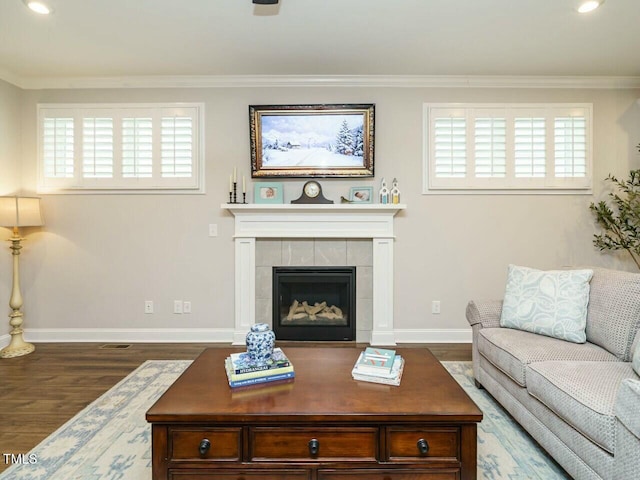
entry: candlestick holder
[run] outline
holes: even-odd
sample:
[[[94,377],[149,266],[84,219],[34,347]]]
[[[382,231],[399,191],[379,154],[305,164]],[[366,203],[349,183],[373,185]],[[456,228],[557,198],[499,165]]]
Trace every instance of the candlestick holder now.
[[[232,191],[229,192],[229,204],[246,204],[246,192],[242,192],[242,201],[240,202],[238,201],[237,182],[233,182]]]

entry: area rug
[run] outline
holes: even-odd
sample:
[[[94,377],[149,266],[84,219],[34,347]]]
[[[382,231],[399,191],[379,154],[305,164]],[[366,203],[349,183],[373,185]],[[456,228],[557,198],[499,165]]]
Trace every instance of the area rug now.
[[[61,427],[25,456],[26,464],[14,464],[0,475],[1,480],[151,480],[151,431],[145,419],[146,411],[189,365],[191,361],[147,361],[128,376]],[[471,362],[444,362],[442,363],[469,394],[484,413],[484,418],[478,429],[478,479],[496,480],[505,479],[549,480],[569,478],[548,456],[504,411],[485,391],[476,389],[472,380]]]

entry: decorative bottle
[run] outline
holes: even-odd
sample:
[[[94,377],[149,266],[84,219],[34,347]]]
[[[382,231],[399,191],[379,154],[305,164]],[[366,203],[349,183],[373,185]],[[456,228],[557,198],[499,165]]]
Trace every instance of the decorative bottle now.
[[[389,190],[386,184],[386,182],[384,178],[382,178],[381,182],[381,186],[379,192],[379,202],[382,204],[388,204],[389,202]]]
[[[275,342],[275,335],[268,324],[264,323],[258,323],[251,326],[251,328],[246,337],[246,346],[250,359],[258,365],[265,364],[271,359]]]
[[[396,204],[400,203],[400,191],[398,187],[398,183],[396,178],[394,178],[392,183],[392,187],[390,192],[391,202],[392,204]]]

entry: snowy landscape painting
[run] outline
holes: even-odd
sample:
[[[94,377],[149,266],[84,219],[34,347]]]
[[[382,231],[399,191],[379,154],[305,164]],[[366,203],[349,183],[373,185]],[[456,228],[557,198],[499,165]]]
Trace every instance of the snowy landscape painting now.
[[[250,106],[252,162],[252,177],[278,176],[297,177],[320,176],[373,176],[373,105],[320,105],[298,106]]]

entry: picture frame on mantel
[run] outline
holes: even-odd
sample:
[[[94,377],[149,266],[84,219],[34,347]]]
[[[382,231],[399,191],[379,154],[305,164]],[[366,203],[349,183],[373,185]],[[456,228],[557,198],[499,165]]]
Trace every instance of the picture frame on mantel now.
[[[369,186],[362,186],[360,187],[351,187],[350,192],[349,199],[351,203],[372,203],[373,197],[373,187]]]
[[[252,178],[295,177],[307,178],[312,177],[374,177],[374,136],[375,104],[316,104],[314,105],[249,105],[251,158]]]
[[[259,204],[282,204],[284,201],[283,186],[283,182],[259,182],[254,185],[254,203]]]

